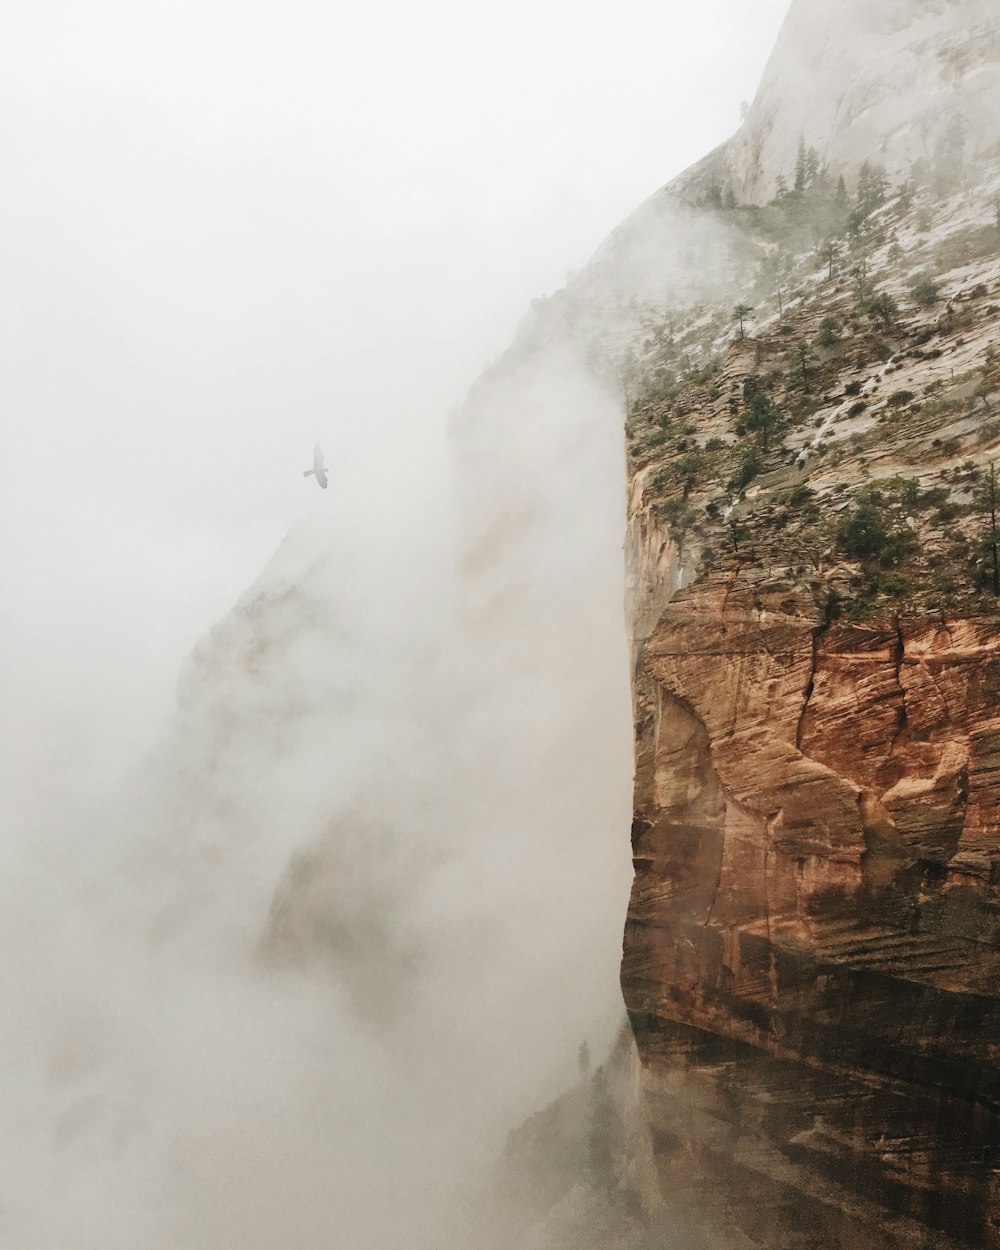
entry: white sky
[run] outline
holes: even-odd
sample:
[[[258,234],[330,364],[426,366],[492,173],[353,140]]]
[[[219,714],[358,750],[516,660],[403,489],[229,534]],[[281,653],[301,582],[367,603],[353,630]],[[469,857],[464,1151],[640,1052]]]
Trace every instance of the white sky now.
[[[144,706],[163,711],[180,658],[253,578],[292,521],[323,499],[300,475],[320,437],[331,461],[362,454],[371,431],[397,421],[420,422],[455,403],[483,363],[503,349],[531,297],[556,289],[635,205],[736,128],[740,100],[752,97],[788,0],[511,0],[506,3],[278,0],[7,0],[0,18],[0,160],[6,177],[0,212],[3,438],[0,497],[4,560],[0,674],[16,746],[3,758],[23,772],[35,756],[98,750]]]

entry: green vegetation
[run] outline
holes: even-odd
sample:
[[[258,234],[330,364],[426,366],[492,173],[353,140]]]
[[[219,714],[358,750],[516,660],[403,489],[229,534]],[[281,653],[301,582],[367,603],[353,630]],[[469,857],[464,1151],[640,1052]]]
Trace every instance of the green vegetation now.
[[[877,613],[879,600],[905,601],[916,591],[917,585],[905,567],[908,558],[918,550],[917,537],[880,489],[868,489],[858,493],[856,505],[843,514],[836,528],[837,548],[846,556],[860,561],[864,578],[863,587],[853,603],[850,614],[853,619],[867,619]]]
[[[796,346],[795,350],[800,374],[802,388],[806,392],[810,392],[813,367],[816,363],[815,359],[812,354],[809,345],[805,340],[801,340]]]
[[[956,190],[962,185],[965,169],[966,125],[962,114],[956,113],[950,120],[944,132],[939,136],[935,147],[932,168],[932,184],[934,192],[940,196],[944,196]]]
[[[889,540],[889,536],[882,511],[871,502],[865,502],[848,512],[838,526],[837,537],[841,549],[846,555],[859,558],[863,560],[873,558],[884,550]]]
[[[996,480],[992,511],[983,503],[986,478],[971,460],[955,468],[964,453],[1000,437],[1000,350],[959,366],[960,377],[941,363],[927,386],[915,385],[910,361],[935,361],[961,345],[963,329],[999,314],[985,282],[967,283],[936,316],[913,317],[913,306],[931,309],[942,300],[940,276],[956,263],[1000,252],[1000,203],[997,225],[970,227],[939,243],[913,242],[912,225],[932,225],[928,201],[933,173],[925,171],[892,194],[876,164],[863,166],[854,197],[841,180],[835,188],[819,156],[801,143],[793,181],[779,183],[771,205],[738,207],[728,189],[713,191],[712,206],[749,232],[758,255],[758,282],[739,287],[740,303],[690,309],[658,325],[650,314],[648,334],[628,380],[630,454],[648,466],[648,505],[676,544],[695,543],[701,577],[732,560],[781,563],[786,547],[805,570],[852,563],[852,615],[931,607],[982,591],[998,595]],[[900,478],[860,490],[847,465],[875,478],[888,439],[901,448],[933,446],[941,481]],[[919,265],[908,285],[906,320],[886,286]],[[958,438],[943,426],[972,412],[983,416]],[[748,345],[730,356],[725,374],[715,352],[729,350],[734,336]],[[795,480],[815,466],[822,494]],[[724,519],[725,498],[739,506],[740,521]],[[825,442],[811,443],[813,425],[830,430]],[[754,330],[747,322],[764,302],[769,306]],[[747,488],[763,477],[763,484],[747,498]]]
[[[764,206],[740,206],[735,215],[736,222],[751,233],[781,247],[788,257],[823,247],[844,234],[850,214],[850,206],[846,199],[841,199],[830,186],[828,177],[819,176],[811,183],[807,182],[801,190],[789,189],[784,179],[780,177],[776,185],[774,199]],[[823,256],[831,275],[837,256]]]
[[[696,511],[682,498],[675,497],[662,501],[656,505],[656,515],[658,520],[665,524],[671,537],[679,549],[682,547],[685,539],[696,519]]]
[[[738,493],[742,492],[760,473],[762,466],[762,460],[756,445],[743,452],[737,472],[729,484],[730,489]]]
[[[739,553],[741,543],[745,543],[750,537],[750,529],[744,524],[734,519],[729,521],[728,526],[730,538],[732,542],[734,552]]]
[[[914,392],[904,389],[892,393],[887,400],[888,407],[900,408],[909,405],[915,398]]]
[[[982,558],[979,564],[980,584],[988,587],[996,597],[1000,597],[1000,525],[1000,488],[995,463],[991,463],[981,486],[974,496],[974,507],[984,520],[983,531],[980,543]]]
[[[722,372],[722,361],[714,360],[709,362],[700,369],[694,370],[689,374],[688,380],[697,385],[703,385],[717,377]]]
[[[910,291],[913,298],[916,302],[924,306],[931,306],[939,299],[940,283],[927,273],[921,273],[911,284]]]
[[[851,218],[860,221],[869,216],[885,202],[887,186],[884,169],[865,160],[859,172],[857,195],[857,208]]]
[[[875,295],[867,301],[864,309],[873,321],[881,323],[887,332],[895,326],[899,316],[899,308],[897,303],[891,295],[883,292]]]
[[[837,317],[827,315],[821,322],[819,335],[817,340],[819,347],[830,348],[839,343],[840,323]]]
[[[771,397],[762,390],[753,395],[745,422],[746,428],[759,434],[762,449],[767,450],[772,436],[778,428],[780,417],[779,411]]]

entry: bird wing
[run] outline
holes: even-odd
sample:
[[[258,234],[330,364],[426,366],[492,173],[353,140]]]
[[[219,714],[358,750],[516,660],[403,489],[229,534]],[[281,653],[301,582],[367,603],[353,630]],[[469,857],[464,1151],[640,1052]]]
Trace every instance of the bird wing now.
[[[314,456],[313,461],[314,469],[318,474],[324,469],[323,460],[323,453],[320,445],[317,441],[314,448]]]

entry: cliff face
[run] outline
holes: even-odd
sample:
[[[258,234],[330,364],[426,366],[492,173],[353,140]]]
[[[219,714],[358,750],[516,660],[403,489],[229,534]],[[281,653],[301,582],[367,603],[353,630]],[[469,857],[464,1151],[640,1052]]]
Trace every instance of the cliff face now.
[[[624,940],[623,990],[645,1071],[645,1107],[664,1190],[701,1193],[707,1234],[757,1246],[1000,1244],[1000,1086],[1000,603],[996,596],[996,469],[1000,454],[1000,222],[996,218],[997,166],[993,158],[958,176],[882,192],[807,249],[778,239],[786,254],[767,284],[745,289],[757,321],[728,333],[710,311],[674,318],[663,346],[631,396],[628,573],[636,737],[633,891]],[[865,154],[844,99],[820,99],[833,124],[826,150],[852,153],[837,170],[898,152],[902,131],[878,118],[910,56],[939,62],[960,37],[956,17],[987,19],[974,5],[870,5],[868,64],[886,59],[885,92],[871,95],[877,143]],[[796,6],[789,21],[791,46],[819,37],[804,67],[822,55],[835,69],[843,58],[826,21],[809,28],[810,5]],[[731,168],[753,146],[789,48],[779,48],[743,135],[727,150]],[[676,370],[677,345],[705,344],[701,372]],[[984,41],[976,78],[995,108],[1000,101]],[[787,199],[747,215],[749,234],[790,208]],[[683,195],[705,177],[703,168],[680,182]]]
[[[818,0],[798,0],[792,7],[744,126],[731,141],[668,189],[689,196],[703,190],[707,174],[733,189],[739,202],[765,203],[772,198],[779,175],[793,185],[798,141],[821,147],[832,166],[851,180],[864,160],[878,160],[895,181],[907,175],[915,162],[939,160],[955,116],[977,121],[976,134],[969,139],[976,156],[995,142],[1000,112],[1000,19],[989,0],[843,0],[834,6]]]
[[[831,6],[796,0],[741,133],[639,208],[565,291],[535,307],[507,358],[484,378],[455,424],[472,554],[464,570],[485,636],[497,620],[483,535],[503,537],[503,559],[526,570],[526,591],[502,603],[512,635],[530,632],[532,569],[555,568],[561,583],[586,577],[584,513],[575,497],[510,518],[510,501],[566,463],[566,414],[576,456],[606,455],[601,433],[576,417],[572,390],[553,386],[539,404],[540,378],[594,377],[627,413],[626,583],[635,725],[634,884],[625,931],[622,984],[643,1074],[637,1096],[667,1208],[698,1212],[684,1239],[692,1244],[778,1247],[1000,1245],[997,961],[1000,956],[1000,625],[990,467],[1000,460],[1000,149],[1000,34],[993,4],[894,0]],[[507,488],[484,492],[472,453],[489,444],[491,475],[508,466]],[[589,600],[567,598],[566,638],[577,636]]]
[[[625,1246],[637,1221],[631,1201],[691,1247],[1000,1246],[998,1045],[1000,1041],[1000,628],[990,516],[991,464],[1000,462],[1000,79],[996,16],[985,0],[890,0],[829,6],[797,0],[741,134],[639,209],[567,288],[531,311],[509,353],[479,381],[451,426],[461,511],[457,621],[450,614],[450,553],[412,552],[363,489],[328,530],[297,535],[188,669],[181,768],[194,779],[196,813],[175,820],[211,908],[215,890],[249,897],[239,936],[271,966],[313,962],[328,969],[368,1024],[416,1051],[415,1072],[467,1069],[463,1132],[552,1079],[550,1060],[620,1008],[614,984],[630,762],[620,610],[622,512],[635,731],[634,876],[621,977],[640,1067],[619,1065],[632,1170],[609,1168],[608,1194],[628,1209],[613,1233]],[[573,1198],[570,1224],[546,1216],[577,1187],[589,1106],[579,1090],[526,1134],[528,1160],[564,1156],[565,1168],[528,1198],[539,1246],[578,1245],[594,1202]],[[358,516],[383,535],[378,559],[365,564],[351,538]],[[627,498],[622,488],[622,408],[627,414]],[[525,1055],[525,1020],[539,1057]]]
[[[971,1244],[996,1244],[997,1046],[1000,1039],[997,860],[1000,849],[1000,618],[883,618],[863,623],[829,620],[829,604],[791,568],[765,567],[751,559],[676,596],[644,649],[634,844],[636,877],[625,940],[623,983],[639,1046],[651,1076],[655,1131],[672,1137],[660,1160],[668,1175],[677,1155],[693,1152],[708,1174],[735,1160],[749,1187],[740,1202],[794,1193],[801,1199],[757,1235],[787,1241],[797,1221],[816,1226],[802,1244],[817,1244],[860,1221],[871,1244],[911,1244],[900,1217],[946,1231]]]

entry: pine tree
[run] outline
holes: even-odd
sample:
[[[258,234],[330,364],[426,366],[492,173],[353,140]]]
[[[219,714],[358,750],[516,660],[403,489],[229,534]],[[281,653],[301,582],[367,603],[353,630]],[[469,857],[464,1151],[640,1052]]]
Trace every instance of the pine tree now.
[[[871,190],[873,205],[873,209],[878,207],[884,203],[886,198],[887,182],[884,168],[881,166],[874,166],[872,172]]]
[[[744,324],[745,320],[751,316],[753,312],[753,307],[745,303],[739,303],[734,307],[732,315],[733,319],[739,321],[741,341],[745,339],[745,328]]]
[[[857,199],[858,208],[864,213],[870,201],[871,191],[871,167],[869,162],[865,161],[858,172]]]
[[[885,201],[886,187],[885,175],[881,167],[874,166],[866,160],[859,171],[857,199],[858,209],[862,216],[868,216]]]
[[[994,595],[1000,598],[1000,523],[1000,486],[995,463],[991,463],[988,474],[982,486],[975,496],[975,505],[984,516],[986,521],[986,528],[983,544],[986,568],[986,575]]]
[[[810,370],[814,362],[814,359],[805,340],[801,340],[797,345],[797,350],[802,378],[803,388],[807,394],[811,388],[811,381]]]
[[[804,136],[800,136],[798,152],[795,166],[794,185],[795,191],[800,193],[805,190],[807,182],[808,156]]]
[[[881,321],[887,331],[892,328],[898,318],[899,312],[898,304],[890,294],[883,292],[874,296],[867,304],[867,310],[872,319]]]
[[[818,165],[815,177],[814,184],[815,188],[825,194],[829,192],[830,186],[830,171],[828,162],[825,160],[821,160]]]
[[[778,422],[779,413],[773,401],[766,393],[759,391],[752,396],[750,403],[750,409],[746,419],[746,428],[758,433],[761,447],[766,451],[769,446],[770,437]]]
[[[857,302],[859,306],[863,307],[866,303],[868,296],[868,288],[867,284],[868,276],[868,260],[866,256],[862,255],[852,274],[856,281]]]

